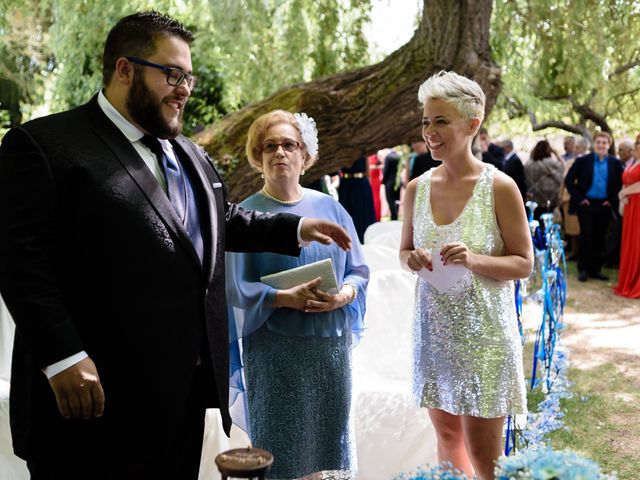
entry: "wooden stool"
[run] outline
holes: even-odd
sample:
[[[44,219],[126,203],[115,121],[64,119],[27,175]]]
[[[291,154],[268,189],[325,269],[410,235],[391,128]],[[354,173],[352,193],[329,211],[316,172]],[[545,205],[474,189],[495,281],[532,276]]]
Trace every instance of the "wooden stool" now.
[[[221,453],[215,458],[215,462],[222,476],[223,480],[230,478],[256,478],[260,480],[264,479],[266,474],[273,462],[273,455],[269,452],[263,449],[247,447],[247,448],[234,449]]]

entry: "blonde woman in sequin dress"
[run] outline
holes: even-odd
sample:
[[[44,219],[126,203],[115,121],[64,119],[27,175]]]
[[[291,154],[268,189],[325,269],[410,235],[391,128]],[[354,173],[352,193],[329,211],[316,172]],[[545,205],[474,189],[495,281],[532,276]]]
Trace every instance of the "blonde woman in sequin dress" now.
[[[471,145],[483,119],[485,96],[478,84],[452,72],[440,72],[427,80],[420,88],[418,97],[423,106],[423,134],[434,159],[444,162],[410,182],[406,191],[400,257],[403,268],[414,273],[423,268],[432,269],[432,258],[439,255],[445,265],[462,265],[469,270],[448,290],[441,294],[422,278],[417,281],[414,332],[414,394],[419,405],[427,408],[437,435],[439,461],[447,461],[470,476],[474,474],[481,479],[493,479],[494,463],[501,453],[503,423],[506,415],[526,413],[526,395],[522,365],[522,352],[515,310],[513,280],[529,276],[533,263],[532,245],[524,208],[518,188],[513,180],[490,165],[481,162],[472,154]]]

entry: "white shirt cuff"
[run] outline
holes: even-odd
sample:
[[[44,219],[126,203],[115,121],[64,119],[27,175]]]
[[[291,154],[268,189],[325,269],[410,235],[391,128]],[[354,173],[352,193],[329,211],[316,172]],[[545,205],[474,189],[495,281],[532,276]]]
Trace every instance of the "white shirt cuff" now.
[[[84,359],[88,357],[88,355],[84,350],[73,355],[48,366],[42,370],[48,379],[68,368],[78,363]]]
[[[305,219],[305,217],[301,217],[301,218],[298,225],[297,232],[297,237],[298,243],[300,247],[304,247],[309,246],[311,242],[306,242],[302,240],[301,235],[301,230],[303,222]]]

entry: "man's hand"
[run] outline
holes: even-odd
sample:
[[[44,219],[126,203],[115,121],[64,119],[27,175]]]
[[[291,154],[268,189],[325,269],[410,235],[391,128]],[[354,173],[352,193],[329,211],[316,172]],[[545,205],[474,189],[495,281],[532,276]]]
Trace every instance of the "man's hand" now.
[[[351,249],[351,239],[345,229],[338,225],[329,221],[313,218],[305,218],[302,225],[300,232],[301,239],[306,242],[315,241],[328,245],[335,241],[338,246],[347,251]]]
[[[49,382],[54,392],[60,413],[66,419],[71,417],[88,419],[102,416],[104,410],[105,400],[104,392],[94,362],[87,357],[76,364],[51,377]]]

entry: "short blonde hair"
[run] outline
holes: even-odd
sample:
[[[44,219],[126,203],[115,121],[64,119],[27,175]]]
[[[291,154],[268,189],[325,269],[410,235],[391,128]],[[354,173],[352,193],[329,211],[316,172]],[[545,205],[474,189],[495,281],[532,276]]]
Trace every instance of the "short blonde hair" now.
[[[418,94],[418,100],[423,107],[428,99],[438,99],[452,104],[461,115],[467,118],[479,118],[481,122],[484,118],[485,104],[485,95],[478,83],[454,72],[441,71],[429,77],[420,87]]]
[[[613,141],[611,134],[605,131],[597,131],[593,136],[594,143],[596,138],[601,137],[606,138],[608,141],[609,145],[612,145]]]
[[[294,127],[297,133],[297,141],[301,144],[304,158],[304,168],[308,169],[315,163],[317,156],[310,155],[302,139],[299,125],[294,116],[294,114],[288,111],[277,109],[264,114],[257,118],[251,125],[248,131],[245,150],[250,166],[259,171],[262,171],[262,145],[266,136],[268,129],[273,126],[282,123],[288,124]]]

